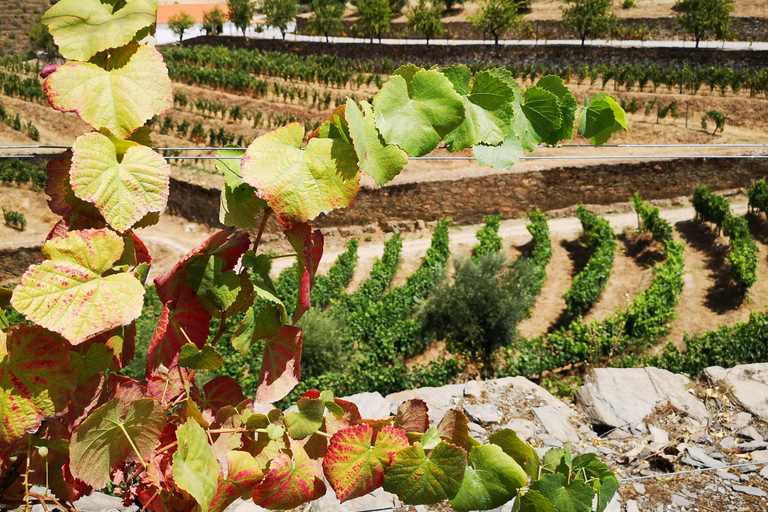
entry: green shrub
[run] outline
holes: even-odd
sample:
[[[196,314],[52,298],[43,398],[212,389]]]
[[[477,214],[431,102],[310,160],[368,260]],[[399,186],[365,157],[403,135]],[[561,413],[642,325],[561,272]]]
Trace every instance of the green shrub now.
[[[317,275],[311,297],[311,301],[312,307],[322,309],[328,307],[332,300],[336,299],[344,293],[354,274],[358,257],[358,240],[352,237],[346,245],[346,251],[338,257],[326,275]]]
[[[402,247],[402,238],[400,234],[396,234],[384,243],[384,250],[382,258],[374,261],[369,277],[365,280],[355,292],[341,297],[336,307],[350,313],[364,310],[373,302],[377,301],[390,285],[399,264]]]
[[[491,254],[500,252],[502,248],[503,240],[498,234],[499,230],[500,216],[496,215],[484,217],[485,225],[476,233],[476,237],[479,243],[473,247],[472,251],[473,257],[477,258],[487,254]]]
[[[718,230],[718,236],[726,219],[730,214],[730,205],[724,197],[710,193],[707,185],[698,185],[695,189],[692,201],[694,207],[698,218],[705,222],[710,222],[716,225]]]
[[[15,211],[11,210],[7,211],[3,207],[4,220],[6,225],[14,229],[21,231],[23,231],[26,227],[27,222],[25,217],[22,213]]]
[[[342,333],[345,326],[344,318],[331,314],[324,314],[316,309],[311,309],[305,313],[297,324],[303,331],[303,342],[301,360],[302,379],[316,377],[329,372],[342,372],[346,369],[352,354],[342,343]]]
[[[141,382],[145,382],[145,375],[147,360],[147,353],[164,308],[162,303],[159,298],[154,285],[145,286],[144,304],[141,315],[136,321],[136,353],[134,359],[124,368],[120,372],[120,374]]]
[[[731,238],[731,250],[725,259],[730,263],[732,278],[744,293],[757,281],[758,255],[758,249],[751,234],[747,220],[743,217],[736,217],[729,215],[724,224],[724,234]]]

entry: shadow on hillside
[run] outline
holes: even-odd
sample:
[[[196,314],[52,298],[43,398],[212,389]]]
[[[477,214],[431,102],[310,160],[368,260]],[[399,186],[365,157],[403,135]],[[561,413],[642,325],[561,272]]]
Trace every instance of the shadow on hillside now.
[[[715,227],[695,220],[688,220],[676,223],[676,228],[689,246],[703,254],[706,267],[709,271],[709,277],[713,283],[705,295],[705,306],[712,311],[719,314],[738,309],[743,302],[744,296],[740,289],[731,281],[730,266],[724,259],[729,250],[728,243],[719,242]]]
[[[746,215],[746,218],[748,222],[750,231],[756,241],[764,245],[768,245],[768,223],[763,215],[757,211]]]
[[[635,263],[644,268],[652,267],[665,260],[664,254],[660,252],[651,234],[647,232],[639,232],[631,231],[618,234],[616,238],[623,245],[623,249],[626,256],[633,259]]]
[[[582,245],[590,240],[588,236],[583,235],[575,240],[563,240],[559,243],[565,250],[573,265],[571,273],[572,278],[579,274],[585,268],[587,263],[594,253],[594,248]],[[548,333],[552,333],[569,324],[573,319],[568,313],[567,309],[564,309],[559,316],[548,328]]]

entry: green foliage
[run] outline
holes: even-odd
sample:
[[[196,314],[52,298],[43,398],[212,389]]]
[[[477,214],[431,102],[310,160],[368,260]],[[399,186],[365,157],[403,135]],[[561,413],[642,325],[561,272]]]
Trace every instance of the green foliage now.
[[[719,233],[726,219],[731,214],[730,205],[724,197],[709,193],[709,187],[705,185],[698,185],[694,192],[692,203],[695,209],[697,216],[701,221],[710,222],[716,225]]]
[[[26,227],[27,222],[25,217],[22,213],[12,210],[6,210],[3,207],[3,212],[5,224],[11,228],[16,229],[20,231],[24,231]]]
[[[705,114],[701,117],[701,123],[702,129],[707,130],[707,119],[711,120],[716,124],[715,129],[712,133],[713,137],[717,133],[718,129],[721,133],[723,132],[728,115],[726,113],[725,115],[715,110],[710,110]]]
[[[263,0],[261,4],[261,10],[265,18],[265,23],[279,29],[284,40],[288,23],[294,21],[298,7],[297,0]]]
[[[692,35],[698,47],[701,40],[707,39],[710,35],[717,39],[726,39],[730,32],[730,15],[734,8],[733,0],[676,0],[675,10],[679,13],[676,17],[679,26],[688,34]]]
[[[374,262],[368,279],[362,282],[357,290],[351,294],[342,296],[336,306],[350,314],[365,311],[372,303],[377,302],[389,286],[398,267],[402,248],[402,238],[400,234],[395,234],[385,242],[383,255],[381,259],[377,258]]]
[[[426,43],[429,44],[429,40],[440,36],[445,33],[445,27],[441,18],[444,12],[444,8],[442,3],[435,3],[430,0],[419,0],[418,4],[410,8],[406,15],[408,20],[407,25],[408,29],[424,35],[426,39]]]
[[[732,276],[737,285],[745,292],[757,281],[758,255],[758,249],[750,232],[748,223],[745,217],[736,217],[728,215],[724,223],[724,234],[730,238],[731,242],[731,249],[725,260],[730,263]]]
[[[319,34],[325,37],[327,42],[329,42],[329,37],[341,34],[343,29],[343,22],[344,4],[336,0],[312,0],[310,4],[310,9],[312,13],[308,21],[308,29],[312,32]]]
[[[475,27],[492,36],[497,45],[500,38],[512,30],[519,30],[527,25],[524,18],[518,12],[521,1],[492,0],[484,0],[476,14],[466,19]]]
[[[58,48],[55,43],[53,38],[50,33],[47,26],[41,23],[37,23],[29,28],[28,37],[30,46],[35,50],[39,50],[52,55],[58,53]]]
[[[575,33],[580,39],[583,45],[587,38],[593,39],[608,34],[616,23],[616,17],[610,12],[612,4],[612,0],[562,0],[564,5],[561,9],[563,13],[562,18],[562,23],[565,28]]]
[[[343,295],[354,274],[358,257],[358,242],[356,238],[352,238],[346,245],[346,251],[338,257],[326,275],[317,275],[311,299],[313,308],[323,309],[330,305],[333,300],[337,299]]]
[[[41,190],[45,188],[47,176],[45,168],[22,160],[14,159],[3,159],[0,163],[0,182],[6,185],[14,184],[19,185],[32,183],[34,190]]]
[[[764,178],[752,181],[751,187],[747,190],[746,194],[748,197],[748,208],[751,210],[755,209],[765,213],[768,209],[768,184]]]
[[[244,36],[246,35],[246,29],[250,27],[254,16],[256,12],[256,5],[250,0],[227,0],[228,15],[227,19],[233,23],[236,27],[242,31]]]
[[[179,37],[179,41],[181,42],[185,31],[191,29],[195,23],[194,19],[187,13],[182,11],[169,17],[168,22],[168,26],[171,31]]]
[[[476,232],[476,237],[479,243],[473,247],[472,252],[473,258],[478,258],[486,254],[493,254],[498,253],[502,250],[503,238],[498,235],[499,229],[499,225],[501,217],[497,215],[492,215],[484,217],[484,226]]]
[[[390,27],[390,21],[393,15],[389,0],[357,0],[357,13],[360,18],[360,22],[364,31],[370,36],[372,43],[375,36],[381,41],[381,36],[389,31]]]
[[[206,35],[219,35],[223,33],[223,27],[226,20],[225,13],[217,6],[215,6],[210,10],[203,12],[203,28],[206,32]]]
[[[320,376],[330,372],[344,372],[354,356],[343,342],[343,334],[346,323],[344,318],[332,314],[324,314],[316,309],[310,309],[299,321],[298,326],[302,328],[303,334],[303,342],[301,363],[302,367],[302,377],[306,379]]]
[[[570,288],[564,296],[569,316],[573,318],[585,314],[596,302],[603,290],[610,276],[614,259],[614,253],[616,246],[615,235],[609,223],[605,219],[599,218],[580,205],[577,209],[577,215],[585,232],[591,239],[590,245],[594,247],[594,252],[584,268],[574,279]]]

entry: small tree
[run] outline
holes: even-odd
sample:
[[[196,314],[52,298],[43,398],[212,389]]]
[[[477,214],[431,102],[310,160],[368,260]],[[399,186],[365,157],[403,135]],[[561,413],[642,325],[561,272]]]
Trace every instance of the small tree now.
[[[435,37],[442,35],[445,31],[445,27],[441,17],[444,11],[444,5],[437,3],[433,3],[428,0],[419,0],[418,4],[410,8],[407,14],[407,25],[408,29],[425,35],[426,39],[426,44],[429,44],[429,40]]]
[[[392,10],[388,0],[358,0],[357,11],[362,25],[366,33],[370,35],[372,43],[374,36],[377,37],[381,44],[381,34],[389,31],[390,27],[390,20],[392,16]]]
[[[466,0],[442,0],[444,4],[446,12],[451,11],[453,8],[455,4],[461,4],[465,3]]]
[[[494,41],[498,46],[499,38],[509,31],[519,27],[526,23],[523,17],[517,13],[521,2],[513,0],[485,0],[476,14],[466,19],[475,27],[491,35],[494,39]]]
[[[30,45],[33,49],[42,51],[48,54],[53,54],[58,53],[58,49],[49,31],[47,26],[41,23],[38,23],[29,28],[28,40]]]
[[[220,35],[223,31],[223,26],[226,19],[224,14],[218,6],[215,6],[214,8],[203,13],[203,28],[207,35]]]
[[[329,42],[329,36],[337,35],[341,33],[343,28],[343,17],[344,5],[337,0],[312,0],[310,7],[312,11],[308,24],[308,28],[312,31],[324,36],[327,42]]]
[[[288,23],[294,20],[296,16],[298,5],[296,0],[263,0],[262,11],[265,17],[266,24],[278,28],[284,40]]]
[[[577,34],[583,46],[587,38],[593,39],[610,33],[613,27],[616,23],[616,17],[610,11],[612,4],[612,0],[562,0],[565,5],[561,7],[563,14],[562,23],[565,28]]]
[[[711,34],[717,39],[725,39],[730,33],[730,13],[734,10],[733,0],[676,0],[675,10],[679,12],[676,18],[679,26],[687,33],[694,37],[697,49],[701,40],[706,38]]]
[[[195,20],[187,13],[182,11],[177,14],[170,16],[168,20],[168,25],[171,31],[179,37],[179,42],[181,42],[185,31],[190,29],[195,25]]]
[[[246,30],[251,24],[257,7],[249,0],[227,0],[228,12],[228,18],[238,29],[242,30],[244,37],[246,34]]]

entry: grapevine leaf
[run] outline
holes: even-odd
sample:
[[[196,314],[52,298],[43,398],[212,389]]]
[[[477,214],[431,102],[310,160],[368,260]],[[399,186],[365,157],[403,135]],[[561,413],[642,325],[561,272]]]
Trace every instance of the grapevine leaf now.
[[[299,458],[294,463],[289,456],[284,453],[280,453],[273,458],[269,466],[269,470],[263,480],[253,488],[253,500],[257,505],[272,510],[290,509],[322,497],[326,493],[326,488],[322,478],[311,460],[305,457]]]
[[[103,276],[122,255],[124,245],[121,237],[108,229],[67,232],[65,236],[46,242],[42,249],[44,261],[39,265],[32,266],[23,276],[19,285],[14,290],[12,305],[29,320],[48,329],[61,334],[72,344],[78,344],[97,334],[121,325],[127,325],[140,315],[143,304],[144,289],[139,280],[129,273],[116,273]]]
[[[314,285],[315,275],[323,253],[324,238],[320,230],[312,230],[308,224],[302,223],[293,225],[290,229],[286,230],[287,237],[292,246],[296,251],[300,272],[298,301],[293,320],[294,325],[309,308],[311,300],[311,291]]]
[[[210,345],[204,345],[200,350],[194,343],[187,343],[181,347],[179,358],[179,364],[184,367],[197,370],[214,370],[220,367],[224,364],[224,357]]]
[[[240,279],[237,273],[233,270],[224,270],[228,263],[221,255],[214,254],[197,257],[186,266],[187,282],[196,293],[196,297],[203,307],[210,313],[218,315],[227,310],[234,304],[241,290]]]
[[[126,406],[120,398],[114,398],[97,409],[74,431],[70,446],[71,470],[75,477],[98,489],[106,485],[115,466],[125,460],[140,461],[139,457],[146,461],[151,455],[158,442],[162,430],[166,423],[166,415],[161,405],[153,399],[146,398],[135,401]],[[138,452],[133,452],[132,443]]]
[[[152,117],[161,114],[173,106],[171,84],[162,56],[156,49],[146,46],[129,45],[113,50],[110,59],[110,72],[93,63],[81,62],[69,62],[61,66],[45,80],[44,87],[50,103],[57,110],[64,112],[76,111],[83,120],[97,130],[106,129],[114,136],[125,139]]]
[[[581,481],[575,480],[566,486],[566,477],[561,474],[543,475],[540,480],[533,482],[529,488],[533,491],[537,491],[551,502],[555,509],[559,512],[584,512],[592,510],[592,505],[595,493],[588,485]]]
[[[276,336],[281,330],[285,322],[286,315],[283,307],[279,309],[276,305],[269,304],[257,314],[253,306],[248,309],[245,316],[233,334],[232,339],[232,347],[242,355],[246,355],[251,348],[256,342]]]
[[[434,449],[441,441],[440,433],[434,428],[429,428],[421,437],[420,441],[426,451]]]
[[[256,401],[260,403],[273,403],[287,396],[300,380],[300,365],[302,346],[302,329],[286,325],[277,335],[267,340],[264,349],[256,394]]]
[[[462,411],[455,409],[447,411],[437,426],[437,430],[441,438],[452,444],[465,449],[468,447],[468,439],[469,435],[468,426],[468,420]]]
[[[258,197],[255,189],[243,181],[240,175],[240,160],[228,159],[220,159],[215,161],[217,168],[225,175],[225,184],[222,192],[219,219],[222,224],[247,229],[257,227],[256,215],[267,206],[266,202]],[[239,149],[226,149],[218,152],[217,157],[242,157],[246,151]]]
[[[422,433],[426,432],[429,427],[428,406],[422,399],[412,399],[402,402],[398,408],[395,420],[395,426],[399,427],[408,432]]]
[[[65,409],[69,394],[75,386],[75,378],[70,365],[70,355],[59,337],[39,327],[31,327],[21,324],[10,332],[8,336],[0,330],[0,413],[0,442],[7,446],[17,438],[37,429],[44,418],[54,416]]]
[[[205,395],[205,399],[204,408],[216,411],[226,406],[236,406],[245,400],[241,386],[232,377],[221,375],[211,380],[203,386],[203,391]]]
[[[180,351],[182,346],[192,341],[198,348],[203,347],[207,339],[210,327],[211,316],[195,299],[194,292],[187,288],[182,290],[175,301],[165,303],[154,334],[149,346],[147,359],[151,367],[155,368],[162,364],[170,368],[174,359]]]
[[[105,370],[110,364],[114,356],[113,350],[101,343],[92,343],[87,348],[85,343],[77,347],[76,350],[70,351],[70,357],[72,370],[76,377],[76,382],[78,387],[93,376]]]
[[[500,144],[496,146],[490,146],[483,144],[474,146],[473,151],[475,157],[478,163],[482,165],[489,165],[500,170],[508,170],[520,158],[524,155],[523,148],[520,140],[511,130],[505,140]]]
[[[316,129],[308,135],[308,140],[315,138],[322,138],[332,140],[331,155],[338,163],[338,172],[345,176],[353,176],[357,174],[358,170],[358,157],[352,142],[347,121],[345,117],[346,104],[342,104],[334,109],[329,118]]]
[[[453,499],[459,491],[466,467],[466,453],[462,449],[449,444],[443,441],[427,456],[421,443],[399,450],[394,455],[392,464],[385,474],[384,490],[397,494],[400,499],[407,503],[415,505],[422,504],[434,504],[447,499]]]
[[[226,458],[228,470],[226,478],[222,478],[219,482],[217,490],[210,507],[210,512],[222,512],[239,497],[246,499],[250,493],[250,489],[258,483],[264,476],[256,460],[248,452],[236,450],[226,452]]]
[[[562,448],[553,448],[546,452],[541,462],[541,474],[550,474],[555,473],[562,464],[565,458],[566,451]]]
[[[553,93],[540,87],[535,86],[525,89],[525,102],[521,107],[523,112],[538,136],[542,140],[552,137],[562,126],[563,120],[558,97]]]
[[[403,430],[395,427],[387,426],[383,427],[376,437],[375,446],[373,442],[374,430],[370,425],[361,424],[341,430],[333,435],[323,462],[324,472],[338,499],[342,502],[364,495],[382,486],[384,479],[384,471],[390,464],[392,455],[398,450],[408,446],[408,441]]]
[[[323,424],[325,407],[325,401],[321,399],[314,399],[306,397],[302,397],[297,401],[298,411],[286,414],[285,418],[285,422],[289,435],[294,439],[301,440],[318,431]]]
[[[109,138],[98,133],[91,133],[78,137],[74,144],[70,179],[73,192],[78,198],[95,204],[107,222],[119,232],[125,232],[150,212],[160,212],[165,209],[168,197],[170,178],[170,167],[161,156],[149,148],[132,143],[119,161],[116,147]]]
[[[126,0],[121,8],[115,9],[117,2],[98,0],[61,0],[44,14],[41,20],[48,28],[62,56],[70,60],[87,61],[97,53],[107,49],[120,47],[132,41],[139,31],[156,23],[158,0]]]
[[[70,174],[72,151],[68,150],[63,153],[61,158],[51,158],[46,167],[47,179],[45,189],[46,194],[52,198],[47,202],[51,211],[68,219],[76,213],[90,218],[101,219],[102,217],[95,205],[80,199],[73,192],[70,181]]]
[[[579,112],[579,122],[578,131],[579,135],[591,139],[592,144],[604,144],[614,132],[627,129],[627,123],[625,113],[612,97],[603,93],[597,93],[590,98],[584,95],[584,104]]]
[[[465,118],[464,108],[461,98],[445,75],[435,70],[420,70],[414,74],[393,75],[373,99],[376,125],[387,144],[395,144],[412,156],[422,156],[430,153],[445,136],[461,124]]]
[[[408,161],[408,156],[403,150],[394,145],[387,145],[377,129],[371,105],[365,101],[361,102],[362,112],[353,100],[348,99],[346,110],[346,118],[349,124],[349,130],[359,162],[360,169],[371,176],[377,183],[383,185],[397,176]]]
[[[496,445],[500,446],[503,451],[517,462],[526,472],[532,478],[538,478],[540,464],[538,453],[529,445],[520,439],[516,432],[510,429],[503,429],[489,436],[489,442]]]
[[[578,108],[577,101],[564,84],[561,77],[553,75],[548,75],[543,77],[537,82],[537,86],[554,94],[558,99],[562,116],[562,123],[559,129],[548,136],[543,137],[543,141],[549,144],[556,144],[563,140],[569,140],[573,138],[574,123],[576,118],[576,112]]]
[[[598,501],[597,512],[602,512],[611,500],[618,489],[619,483],[614,473],[610,470],[606,464],[598,460],[595,454],[583,454],[572,459],[572,470],[576,475],[576,479],[583,481],[593,480],[589,483],[598,495]]]
[[[511,103],[516,93],[506,82],[487,71],[477,72],[470,88],[471,72],[465,65],[449,67],[442,71],[453,84],[455,88],[460,95],[465,109],[466,116],[462,124],[445,136],[445,141],[450,151],[458,151],[481,143],[493,146],[499,144],[505,139],[510,126],[510,119],[512,115]]]
[[[271,268],[271,260],[267,254],[261,254],[257,257],[253,251],[249,251],[243,256],[242,263],[244,267],[248,268],[251,281],[254,287],[255,294],[261,299],[268,302],[268,306],[273,306],[279,314],[279,322],[280,326],[284,325],[287,320],[287,315],[284,304],[278,296],[274,285],[269,275]],[[257,327],[256,332],[262,331]]]
[[[178,447],[173,457],[173,469],[174,481],[177,486],[194,497],[202,512],[207,512],[216,494],[221,471],[217,460],[209,443],[207,435],[201,426],[196,421],[187,421],[176,430],[176,435],[178,442]]]
[[[559,512],[552,504],[552,503],[539,492],[535,490],[529,490],[528,492],[518,497],[519,507],[519,512]]]
[[[611,96],[606,95],[602,98],[610,107],[614,116],[614,123],[610,128],[599,133],[591,138],[591,142],[596,145],[600,145],[604,144],[609,140],[613,133],[627,129],[628,126],[625,112]]]
[[[468,455],[472,466],[466,469],[458,494],[450,501],[453,508],[459,512],[467,512],[471,510],[485,510],[499,507],[512,499],[519,488],[523,487],[527,482],[527,475],[519,465],[498,446],[490,444],[472,448]]]
[[[351,205],[359,189],[359,174],[344,174],[343,169],[350,167],[333,152],[334,140],[315,138],[310,140],[305,149],[300,149],[305,130],[298,123],[293,123],[255,139],[247,149],[241,163],[241,173],[244,181],[259,191],[260,195],[275,212],[279,220],[284,224],[309,221],[324,213]]]

